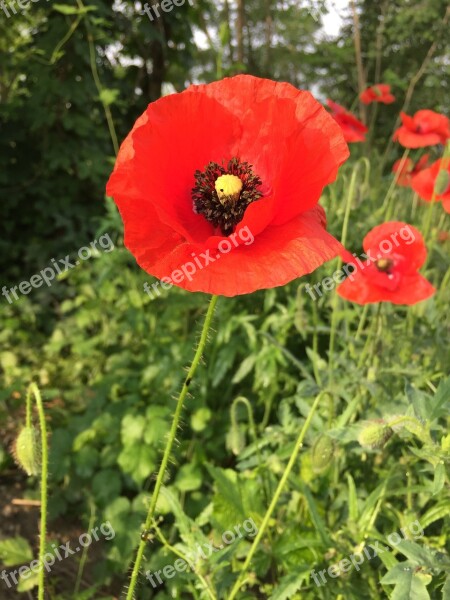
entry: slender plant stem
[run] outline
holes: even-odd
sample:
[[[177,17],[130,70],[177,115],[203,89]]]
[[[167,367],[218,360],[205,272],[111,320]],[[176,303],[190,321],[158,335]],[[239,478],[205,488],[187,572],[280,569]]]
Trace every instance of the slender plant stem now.
[[[430,232],[433,219],[433,215],[434,207],[436,203],[436,193],[434,192],[430,202],[426,217],[424,228],[423,236],[426,244],[428,239]]]
[[[39,560],[38,581],[38,600],[44,600],[45,594],[45,584],[44,561],[46,550],[47,524],[47,507],[48,465],[48,450],[47,431],[43,404],[40,392],[38,387],[35,383],[31,383],[28,389],[26,401],[27,419],[27,426],[31,426],[31,396],[33,395],[35,399],[38,411],[42,450],[41,467],[41,502],[40,525]]]
[[[156,481],[143,531],[149,530],[153,523],[154,515],[159,495],[161,489],[175,439],[182,411],[184,401],[188,392],[189,386],[195,374],[198,367],[207,342],[208,332],[210,328],[218,296],[212,296],[210,302],[203,326],[198,346],[184,383],[178,398],[174,415],[171,427]],[[133,600],[141,565],[147,543],[146,539],[141,539],[138,549],[126,597],[126,600]]]
[[[189,558],[175,547],[171,545],[169,541],[165,537],[160,529],[156,523],[153,524],[156,534],[156,535],[163,545],[171,552],[185,561],[189,565],[193,572],[198,578],[204,587],[206,592],[211,600],[217,600],[214,591],[209,584],[206,578],[199,572],[195,569],[195,565],[192,564]]]
[[[416,74],[411,78],[409,86],[405,96],[404,104],[398,114],[393,130],[393,134],[389,137],[389,142],[384,154],[381,165],[381,172],[383,169],[393,144],[393,136],[401,121],[401,113],[407,111],[409,107],[416,86],[420,80],[425,74],[433,56],[440,42],[439,36],[432,43],[424,60]],[[450,17],[450,6],[447,7],[442,23],[442,32],[445,32],[445,28]]]
[[[406,148],[400,162],[398,169],[392,181],[384,201],[383,204],[382,212],[386,212],[386,220],[389,220],[391,211],[389,203],[391,199],[399,179],[403,168],[408,158],[411,149]]]
[[[363,309],[361,313],[361,315],[358,327],[355,336],[355,341],[358,340],[361,334],[366,322],[368,310],[369,310],[369,304],[366,304]]]
[[[296,441],[293,451],[288,462],[269,506],[266,512],[258,532],[254,539],[241,570],[237,580],[235,583],[227,600],[233,600],[244,582],[245,574],[262,539],[268,527],[269,522],[275,509],[290,474],[296,462],[299,453],[302,447],[305,436],[318,407],[322,397],[326,392],[322,391],[316,398]]]
[[[111,139],[115,154],[117,155],[119,150],[119,145],[114,123],[111,111],[109,105],[104,98],[103,93],[104,89],[99,76],[96,61],[96,53],[94,40],[87,17],[86,18],[85,22],[89,47],[90,64],[93,78],[99,95],[99,99],[102,104],[104,111]],[[81,9],[85,8],[82,0],[77,0],[78,7]]]
[[[79,566],[75,585],[74,592],[75,599],[78,595],[80,587],[82,580],[84,570],[88,555],[89,549],[89,545],[84,546]],[[88,526],[88,531],[92,531],[95,523],[96,512],[96,508],[94,502],[90,497],[89,501],[90,507],[90,518]]]
[[[338,310],[338,296],[336,292],[333,299],[330,339],[329,345],[328,384],[330,388],[332,382],[334,363],[334,349],[337,324]],[[342,246],[346,244],[350,214],[356,186],[356,181],[359,170],[357,165],[353,171],[350,182],[349,191],[347,198],[341,240]],[[342,264],[342,259],[339,257],[337,268],[338,271]]]
[[[373,341],[376,337],[379,328],[382,306],[381,302],[377,304],[376,314],[373,321],[372,326],[367,337],[365,345],[361,354],[360,359],[358,363],[358,370],[362,368],[364,364],[368,354]]]
[[[322,381],[318,364],[319,350],[318,330],[319,322],[318,310],[315,299],[312,304],[313,326],[313,346],[314,358],[312,362],[313,370],[317,385],[321,388],[322,386]]]

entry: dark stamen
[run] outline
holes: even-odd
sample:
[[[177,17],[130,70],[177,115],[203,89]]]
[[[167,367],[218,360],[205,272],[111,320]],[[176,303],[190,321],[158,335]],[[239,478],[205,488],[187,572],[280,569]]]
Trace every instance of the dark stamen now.
[[[231,234],[242,219],[249,204],[260,199],[262,195],[258,188],[262,183],[259,177],[255,175],[250,164],[246,162],[242,162],[236,157],[231,159],[226,167],[213,162],[208,164],[203,172],[199,170],[195,172],[195,186],[192,191],[194,213],[201,214],[216,228],[220,228],[222,234],[226,236]],[[242,189],[238,198],[219,199],[215,186],[217,179],[223,175],[234,175],[242,181]]]

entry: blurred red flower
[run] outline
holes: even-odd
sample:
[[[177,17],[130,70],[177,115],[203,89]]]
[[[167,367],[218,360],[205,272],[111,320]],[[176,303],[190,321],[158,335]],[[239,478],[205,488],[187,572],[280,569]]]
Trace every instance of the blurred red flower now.
[[[387,84],[379,84],[368,88],[360,95],[360,98],[363,103],[367,105],[376,102],[380,103],[389,104],[395,102],[395,96],[391,94],[391,86]]]
[[[410,187],[411,185],[413,176],[414,176],[423,170],[427,168],[428,161],[430,154],[423,155],[415,164],[412,159],[408,158],[406,160],[400,159],[395,162],[393,166],[392,173],[399,173],[397,181],[398,185],[405,187]]]
[[[412,188],[422,199],[429,202],[434,196],[435,201],[442,201],[444,209],[450,213],[450,158],[446,158],[438,160],[429,167],[413,177],[412,182]]]
[[[431,110],[420,110],[412,117],[402,112],[401,117],[403,125],[394,133],[394,141],[399,141],[400,144],[407,148],[417,148],[441,144],[445,145],[446,141],[450,138],[450,123],[447,117]]]
[[[356,269],[337,289],[338,294],[348,300],[363,305],[370,303],[387,302],[404,305],[412,305],[428,298],[434,294],[435,290],[431,283],[418,273],[418,269],[424,264],[427,254],[426,246],[419,231],[412,226],[402,222],[387,222],[376,227],[366,236],[363,242],[363,246],[368,260]],[[349,255],[349,262],[353,262],[354,258]]]
[[[192,86],[182,93],[166,96],[149,105],[121,146],[114,170],[107,185],[107,193],[114,198],[124,221],[126,245],[143,269],[154,276],[189,290],[231,296],[282,285],[313,270],[344,251],[342,245],[327,232],[325,214],[318,202],[324,187],[335,180],[339,167],[350,155],[340,129],[327,112],[309,92],[300,91],[288,83],[279,83],[246,75],[241,75],[206,85]]]
[[[339,124],[343,131],[344,137],[347,142],[364,142],[367,131],[368,133],[368,128],[351,113],[345,109],[345,108],[329,99],[328,98],[327,104],[331,110],[331,114],[335,121]]]

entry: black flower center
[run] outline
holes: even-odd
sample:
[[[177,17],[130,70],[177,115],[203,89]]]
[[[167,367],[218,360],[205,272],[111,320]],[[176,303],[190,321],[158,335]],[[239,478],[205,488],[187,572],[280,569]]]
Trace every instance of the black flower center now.
[[[220,228],[222,234],[227,236],[233,233],[235,227],[243,218],[249,204],[260,199],[264,194],[257,188],[263,184],[259,177],[255,175],[250,164],[246,162],[242,162],[236,157],[231,159],[226,167],[217,163],[211,162],[205,167],[204,171],[195,171],[195,186],[192,191],[193,205],[194,212],[202,215],[216,228]]]

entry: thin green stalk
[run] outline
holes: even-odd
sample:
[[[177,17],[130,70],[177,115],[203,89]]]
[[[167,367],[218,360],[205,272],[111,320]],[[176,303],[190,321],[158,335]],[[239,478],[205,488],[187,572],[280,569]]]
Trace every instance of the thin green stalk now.
[[[338,313],[337,307],[339,298],[336,292],[335,292],[333,300],[332,313],[331,328],[329,346],[328,384],[329,388],[332,384],[332,380],[334,364],[334,350]],[[347,238],[349,220],[350,216],[352,203],[356,186],[356,181],[359,170],[357,165],[353,171],[350,184],[346,205],[341,240],[342,245],[345,246]],[[338,271],[342,265],[342,258],[339,258],[337,268]]]
[[[361,369],[364,364],[368,354],[373,341],[376,337],[379,327],[380,323],[381,311],[382,304],[381,302],[377,304],[377,308],[376,313],[372,327],[367,337],[365,345],[361,354],[360,359],[358,363],[358,370]]]
[[[289,476],[296,462],[299,453],[302,447],[305,436],[318,407],[321,399],[325,392],[321,392],[316,398],[297,439],[292,453],[281,478],[271,502],[266,512],[258,532],[251,546],[238,577],[227,600],[233,600],[243,584],[244,584],[246,572],[261,541],[267,529],[270,520],[285,486]]]
[[[414,220],[417,208],[418,203],[418,199],[419,197],[417,193],[414,193],[412,202],[411,211],[411,220]]]
[[[83,549],[82,555],[80,561],[76,581],[74,591],[74,597],[76,598],[78,595],[81,583],[85,565],[87,560],[89,550],[89,546],[85,545]],[[91,498],[89,502],[90,506],[90,518],[88,526],[88,531],[92,531],[93,527],[94,527],[96,514],[95,505]]]
[[[322,378],[321,378],[317,359],[319,355],[319,347],[318,334],[319,318],[317,306],[314,300],[312,304],[313,326],[313,346],[314,358],[312,362],[314,374],[317,384],[321,389],[322,385]]]
[[[191,365],[178,398],[176,407],[171,427],[158,474],[154,490],[152,495],[146,520],[144,526],[144,530],[149,530],[153,523],[154,515],[159,495],[166,471],[177,432],[185,398],[188,392],[189,387],[198,367],[207,342],[208,332],[210,328],[218,296],[212,296],[210,302],[201,333],[200,340]],[[133,569],[126,597],[126,600],[133,600],[142,561],[147,542],[145,539],[141,539],[138,549],[135,563]]]
[[[98,72],[96,61],[96,53],[94,41],[87,18],[86,18],[85,22],[89,47],[90,64],[93,78],[98,92],[100,101],[103,107],[111,139],[115,154],[117,155],[119,150],[119,145],[117,136],[111,111],[108,103],[104,100],[103,95],[104,88],[102,86]],[[80,9],[85,9],[82,0],[76,0]]]
[[[217,600],[214,591],[209,584],[206,578],[200,573],[196,570],[194,565],[191,565],[189,558],[175,547],[171,545],[155,522],[153,525],[156,535],[163,545],[165,547],[171,552],[177,556],[185,561],[192,569],[193,573],[197,576],[204,588],[206,592],[211,600]]]
[[[82,19],[84,15],[80,14],[77,18],[72,24],[69,29],[64,36],[58,43],[52,53],[49,63],[51,66],[55,63],[58,57],[58,54],[63,47],[69,40],[72,36],[76,30]]]
[[[239,402],[246,407],[249,421],[249,427],[253,441],[256,447],[256,451],[259,466],[262,467],[263,463],[263,458],[261,452],[260,446],[258,443],[258,436],[253,414],[253,409],[251,403],[243,396],[238,396],[233,402],[230,410],[232,423],[233,427],[237,427],[237,422],[235,408]],[[266,471],[262,469],[263,492],[266,505],[269,505],[269,494],[270,482],[268,481]]]
[[[38,600],[44,600],[45,587],[44,559],[46,552],[47,522],[48,468],[48,450],[47,431],[43,404],[40,392],[38,387],[35,383],[31,383],[28,389],[26,400],[27,420],[27,426],[31,425],[31,396],[33,395],[35,399],[38,411],[42,450],[42,460],[40,477],[41,493],[40,533],[39,554],[38,589]]]
[[[408,147],[404,152],[402,157],[397,171],[395,174],[383,203],[381,212],[386,214],[386,220],[390,219],[392,212],[391,206],[389,204],[401,174],[401,172],[408,158],[410,151]]]
[[[357,330],[355,336],[355,340],[356,342],[359,338],[363,330],[367,318],[367,314],[369,309],[369,304],[365,304],[363,310],[362,310],[360,319]]]

